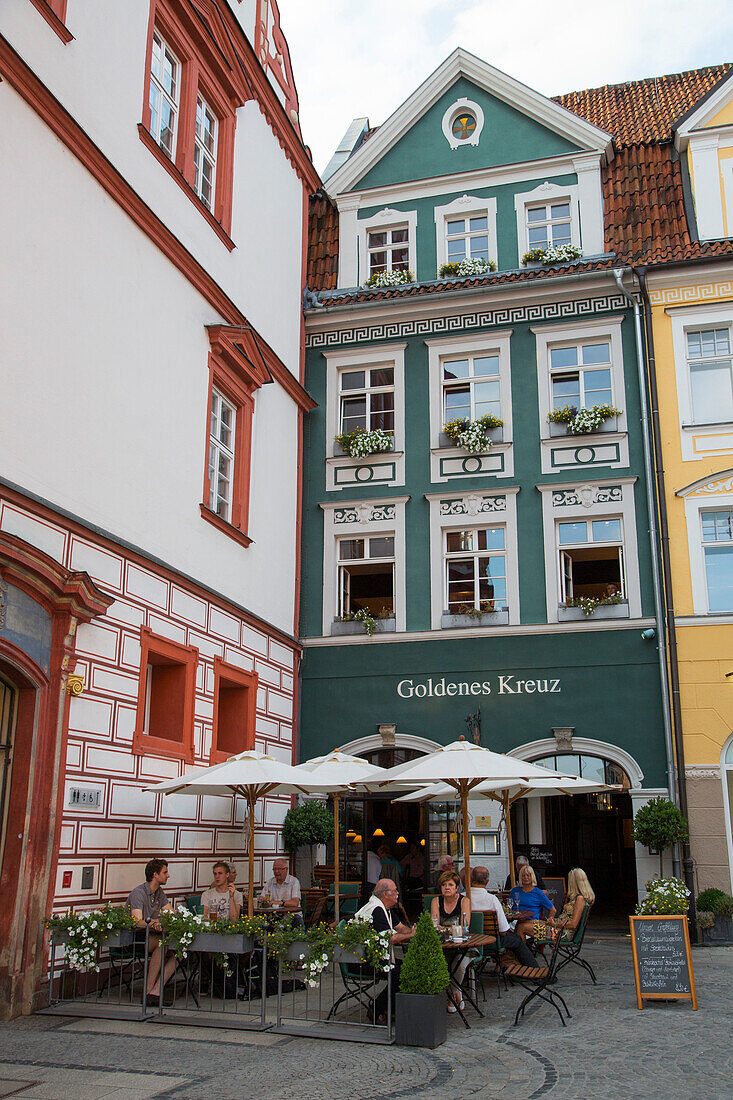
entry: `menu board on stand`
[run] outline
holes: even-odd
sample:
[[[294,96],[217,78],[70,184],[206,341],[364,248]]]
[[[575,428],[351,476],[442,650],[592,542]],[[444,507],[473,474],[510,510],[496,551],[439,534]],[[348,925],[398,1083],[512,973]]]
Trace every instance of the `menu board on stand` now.
[[[643,1000],[691,1000],[693,1009],[698,1009],[691,955],[687,915],[666,916],[629,916],[630,924],[637,1002],[637,1008],[643,1009]]]

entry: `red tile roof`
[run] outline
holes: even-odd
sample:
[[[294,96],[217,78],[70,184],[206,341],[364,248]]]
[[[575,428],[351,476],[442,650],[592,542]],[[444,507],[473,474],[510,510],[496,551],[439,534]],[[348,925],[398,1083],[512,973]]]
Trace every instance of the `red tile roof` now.
[[[612,135],[617,149],[633,144],[665,142],[671,141],[673,125],[723,78],[733,70],[733,65],[727,63],[676,74],[583,90],[553,97],[555,102]]]
[[[544,269],[498,274],[464,281],[460,286],[475,286],[549,278],[556,274],[604,269],[619,264],[654,264],[733,255],[733,241],[693,242],[685,210],[681,167],[672,144],[672,126],[724,77],[733,71],[731,63],[683,73],[587,90],[556,97],[555,101],[613,135],[616,152],[609,165],[602,170],[606,252],[615,254],[615,259]],[[329,199],[321,193],[312,199],[309,241],[309,287],[329,291],[336,288],[338,241],[338,213]],[[380,291],[362,290],[346,297],[352,301],[440,292],[445,287],[456,288],[456,282],[449,282]]]

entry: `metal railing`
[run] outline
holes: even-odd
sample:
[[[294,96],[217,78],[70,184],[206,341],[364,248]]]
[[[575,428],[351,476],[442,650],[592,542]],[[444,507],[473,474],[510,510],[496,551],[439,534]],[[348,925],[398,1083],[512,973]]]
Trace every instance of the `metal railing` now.
[[[277,987],[277,1013],[274,1031],[285,1034],[360,1042],[393,1043],[392,973],[376,970],[357,956],[336,948],[333,964],[323,970],[314,986],[308,984],[306,972],[297,965],[310,949],[308,944],[293,943],[289,951],[289,961],[278,964]]]
[[[96,970],[77,971],[70,966],[65,951],[58,952],[68,940],[63,934],[52,934],[50,941],[49,984],[48,1007],[42,1011],[55,1014],[123,1019],[144,1019],[151,1015],[153,1010],[147,1002],[146,994],[149,956],[149,927],[135,931],[122,931],[111,936],[96,948]]]

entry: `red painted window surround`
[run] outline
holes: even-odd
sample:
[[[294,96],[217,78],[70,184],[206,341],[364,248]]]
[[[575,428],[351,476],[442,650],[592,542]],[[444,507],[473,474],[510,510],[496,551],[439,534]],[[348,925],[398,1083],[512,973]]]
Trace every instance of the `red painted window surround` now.
[[[68,44],[74,37],[65,25],[67,0],[31,0],[31,2],[51,27],[64,44]]]
[[[133,753],[144,755],[150,754],[181,759],[191,764],[194,759],[194,714],[196,666],[198,661],[198,650],[155,635],[146,627],[142,627],[140,635],[141,653],[136,721],[133,737]],[[148,716],[148,732],[145,732],[148,666],[151,665],[150,712]]]
[[[254,393],[262,385],[272,380],[263,351],[249,325],[240,327],[216,325],[207,327],[210,342],[208,399],[206,413],[203,502],[199,507],[202,517],[242,545],[249,546],[252,540],[247,533],[249,514],[252,421],[254,410]],[[236,419],[231,523],[218,516],[208,505],[210,494],[208,470],[209,430],[212,390],[215,386],[236,408]]]
[[[232,211],[236,110],[251,97],[224,32],[214,38],[192,11],[191,5],[178,0],[151,0],[146,53],[142,121],[138,128],[140,138],[180,185],[230,251],[236,246],[230,238]],[[150,134],[151,116],[149,101],[153,38],[153,33],[156,28],[177,56],[182,68],[175,153],[172,163]],[[209,210],[194,191],[194,151],[197,96],[200,92],[218,119],[217,162],[213,211]],[[211,23],[207,29],[212,31],[219,24]]]
[[[256,673],[246,671],[226,663],[216,656],[214,662],[214,708],[212,742],[209,764],[221,763],[230,756],[255,747],[255,732],[258,677]]]

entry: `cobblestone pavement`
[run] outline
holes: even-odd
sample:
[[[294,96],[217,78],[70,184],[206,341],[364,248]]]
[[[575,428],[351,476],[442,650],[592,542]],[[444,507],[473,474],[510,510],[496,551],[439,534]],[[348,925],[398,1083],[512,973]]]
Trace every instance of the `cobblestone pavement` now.
[[[559,984],[573,1017],[563,1029],[553,1008],[544,1004],[517,1028],[511,1026],[521,992],[513,988],[498,1001],[493,981],[488,987],[483,1021],[469,1010],[470,1032],[455,1015],[449,1018],[447,1043],[434,1051],[298,1038],[262,1033],[37,1015],[0,1026],[0,1097],[36,1100],[199,1100],[203,1095],[221,1100],[257,1097],[267,1100],[379,1100],[402,1097],[532,1100],[540,1097],[552,1100],[605,1100],[616,1097],[672,1100],[693,1094],[720,1100],[733,1100],[733,1062],[730,993],[733,976],[733,948],[697,949],[692,953],[700,1009],[695,1013],[688,1002],[650,1003],[639,1013],[636,1006],[629,939],[622,937],[588,943],[585,953],[598,972],[598,987],[577,966],[564,969]]]

